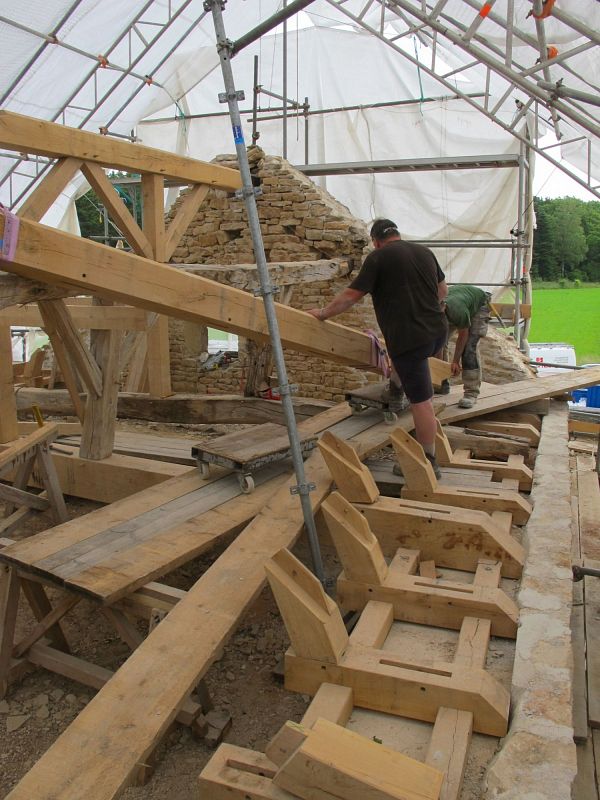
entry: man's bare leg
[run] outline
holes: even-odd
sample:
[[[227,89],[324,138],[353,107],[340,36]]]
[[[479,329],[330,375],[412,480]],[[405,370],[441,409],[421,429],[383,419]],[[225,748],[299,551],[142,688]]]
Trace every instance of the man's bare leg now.
[[[435,456],[435,442],[437,426],[432,399],[427,400],[419,403],[411,403],[410,407],[412,414],[415,427],[416,438],[427,454]]]

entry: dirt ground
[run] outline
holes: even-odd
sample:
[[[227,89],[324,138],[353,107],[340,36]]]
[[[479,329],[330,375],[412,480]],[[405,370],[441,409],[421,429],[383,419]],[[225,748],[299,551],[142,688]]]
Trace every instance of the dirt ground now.
[[[219,659],[207,673],[206,682],[216,709],[230,715],[233,723],[225,741],[261,751],[286,720],[300,721],[310,698],[285,691],[278,668],[289,641],[270,591],[267,587],[248,611]],[[5,700],[0,702],[0,798],[4,797],[68,726],[94,695],[94,690],[42,670],[36,670],[10,689]],[[128,788],[122,796],[126,800],[196,800],[200,797],[196,778],[214,751],[202,740],[194,738],[188,728],[175,724],[158,748],[154,774],[146,785]],[[107,668],[116,669],[128,658],[129,650],[93,604],[84,600],[65,618],[65,629],[74,654]],[[196,440],[213,437],[232,430],[234,426],[172,426],[124,421],[118,426],[123,430],[149,432],[159,435],[177,435]],[[224,544],[165,577],[162,582],[183,589],[189,589],[228,544]],[[494,752],[498,740],[482,737],[487,740],[467,779],[463,800],[477,800],[484,766]],[[426,746],[428,725],[406,721],[403,737],[412,743],[423,740],[422,749]],[[52,524],[47,511],[31,519],[24,530],[12,536],[18,538],[45,529]],[[68,498],[69,515],[74,518],[99,507],[97,503]],[[340,568],[334,549],[324,544],[323,553],[326,574],[336,575]],[[28,609],[20,608],[17,638],[31,630],[33,618]],[[308,546],[301,540],[295,552],[306,564],[310,562]],[[360,716],[350,724],[358,731],[362,725]],[[445,641],[442,646],[450,653],[453,646]],[[145,623],[139,622],[139,631],[145,633]],[[423,758],[417,746],[413,756]],[[389,725],[388,719],[377,724]]]
[[[266,588],[248,612],[220,658],[207,673],[206,680],[215,709],[231,715],[233,723],[226,739],[232,743],[260,750],[287,719],[301,719],[309,699],[285,691],[276,669],[289,642],[270,591]],[[92,698],[96,691],[43,670],[35,670],[19,683],[10,687],[6,699],[0,702],[0,797],[4,798]],[[165,800],[190,800],[199,796],[196,784],[199,773],[214,751],[183,726],[175,725],[157,750],[156,771],[147,785],[126,790],[122,796],[128,800]],[[92,603],[84,600],[65,618],[65,630],[74,654],[114,671],[126,660],[130,651]],[[244,426],[204,425],[188,426],[128,421],[119,421],[119,429],[169,436],[177,435],[197,441],[209,439]],[[224,545],[164,577],[163,583],[188,590],[220,554]],[[46,529],[53,524],[48,511],[30,518],[11,538],[19,539]],[[68,516],[72,519],[100,507],[98,503],[67,497]],[[17,640],[31,629],[34,618],[22,602],[18,617]],[[146,633],[145,623],[139,622],[139,632]],[[299,554],[305,558],[304,548],[300,545]]]

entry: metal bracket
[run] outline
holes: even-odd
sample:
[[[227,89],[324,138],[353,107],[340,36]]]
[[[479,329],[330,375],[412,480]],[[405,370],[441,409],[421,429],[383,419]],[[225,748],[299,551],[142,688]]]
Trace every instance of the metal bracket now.
[[[257,197],[262,195],[262,187],[244,187],[235,191],[234,195],[236,199],[245,199],[252,196]]]
[[[226,0],[204,0],[203,7],[204,11],[208,12],[212,11],[212,10],[216,2],[220,6],[221,10],[225,10]]]
[[[303,495],[307,495],[316,489],[316,484],[311,482],[297,485],[290,487],[290,495],[296,495],[300,494]]]
[[[275,294],[280,292],[280,286],[273,285],[269,287],[260,288],[262,287],[257,287],[252,290],[253,295],[257,297],[260,296],[265,296],[271,294]]]
[[[229,93],[224,92],[218,93],[218,97],[219,103],[223,104],[228,102],[230,100],[236,100],[241,101],[245,100],[245,95],[244,90],[236,90],[236,91]]]

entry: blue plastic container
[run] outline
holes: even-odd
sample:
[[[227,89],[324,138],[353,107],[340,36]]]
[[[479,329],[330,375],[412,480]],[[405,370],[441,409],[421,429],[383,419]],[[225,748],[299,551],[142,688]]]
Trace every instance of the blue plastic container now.
[[[595,386],[587,388],[587,393],[586,404],[588,408],[600,408],[600,385]]]
[[[581,389],[577,390],[573,390],[570,392],[572,399],[573,403],[578,403],[582,399],[587,399],[588,393],[588,389]]]

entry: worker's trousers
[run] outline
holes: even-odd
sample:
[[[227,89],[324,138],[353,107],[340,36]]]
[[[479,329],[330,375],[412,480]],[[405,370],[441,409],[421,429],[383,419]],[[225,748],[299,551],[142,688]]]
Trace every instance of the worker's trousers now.
[[[481,379],[481,368],[478,351],[479,340],[487,335],[490,312],[489,306],[486,302],[472,317],[467,341],[461,359],[462,375],[465,397],[478,398],[480,391]],[[449,325],[449,338],[456,329],[455,326]],[[449,360],[447,344],[444,353],[444,360]]]

